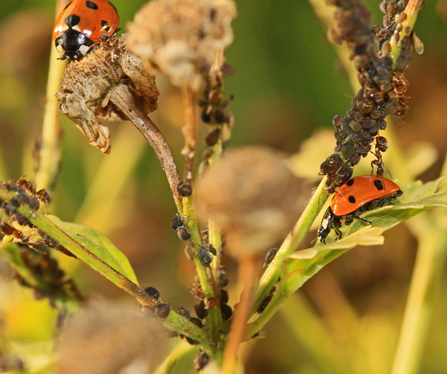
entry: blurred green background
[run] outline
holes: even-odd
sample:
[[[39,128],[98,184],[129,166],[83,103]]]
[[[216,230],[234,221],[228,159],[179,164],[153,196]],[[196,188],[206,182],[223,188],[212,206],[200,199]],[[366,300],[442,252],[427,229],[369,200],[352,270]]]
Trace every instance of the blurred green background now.
[[[404,224],[387,233],[384,247],[356,249],[334,262],[306,284],[299,297],[284,306],[285,311],[274,318],[266,328],[266,339],[251,340],[245,347],[248,373],[388,373],[392,362],[416,252],[416,241]],[[331,128],[332,117],[349,109],[353,91],[333,47],[325,39],[325,30],[308,1],[238,0],[238,17],[234,23],[235,41],[225,54],[236,73],[225,81],[226,94],[236,96],[230,108],[235,117],[232,145],[265,144],[294,154],[315,131]],[[187,289],[194,279],[194,270],[183,254],[183,246],[169,224],[176,212],[165,177],[153,152],[129,123],[110,123],[112,151],[108,157],[88,144],[84,137],[67,118],[59,116],[63,130],[61,168],[54,190],[54,202],[47,209],[64,220],[90,225],[106,234],[129,258],[142,285],[155,286],[174,307],[185,306],[192,310],[194,302]],[[55,0],[3,0],[0,11],[0,179],[6,180],[26,174],[29,179],[34,177],[32,150],[41,129],[54,13]],[[414,55],[406,76],[410,83],[407,93],[410,108],[403,121],[399,119],[392,124],[400,147],[408,149],[417,142],[430,142],[437,151],[438,160],[420,176],[425,182],[439,175],[447,144],[447,0],[439,0],[426,3],[417,21],[416,32],[426,47],[423,55]],[[33,301],[31,293],[6,280],[10,274],[3,263],[0,267],[2,278],[0,302],[4,331],[8,338],[36,343],[53,337],[55,312],[50,310],[46,301]],[[447,367],[447,280],[444,276],[434,312],[432,325],[423,354],[421,373],[447,373]],[[183,118],[181,94],[162,77],[158,81],[161,93],[158,110],[152,117],[167,139],[181,167],[183,161],[179,155],[183,144],[181,129]],[[75,278],[83,292],[132,303],[128,296],[76,261],[61,258],[61,263]],[[145,0],[113,0],[120,14],[123,29]],[[320,335],[321,341],[334,340],[339,351],[335,352],[327,344],[314,349],[308,337]],[[368,0],[367,4],[373,13],[374,23],[382,23],[377,1]],[[234,281],[234,264],[225,258],[225,268]],[[325,330],[323,334],[310,328],[312,320]],[[185,359],[183,372],[195,372]],[[346,360],[336,367],[339,352]],[[331,155],[335,141],[325,154]],[[311,312],[307,317],[302,314],[303,310]]]

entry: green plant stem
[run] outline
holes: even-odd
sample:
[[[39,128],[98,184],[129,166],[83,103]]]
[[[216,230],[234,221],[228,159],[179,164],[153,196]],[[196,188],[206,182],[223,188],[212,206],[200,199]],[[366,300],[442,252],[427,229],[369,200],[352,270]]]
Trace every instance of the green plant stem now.
[[[153,374],[167,374],[171,373],[173,368],[177,361],[188,354],[193,350],[197,348],[183,341],[182,341],[173,349],[163,362],[156,370]]]
[[[352,365],[346,354],[346,351],[339,346],[327,329],[322,320],[313,309],[313,307],[306,299],[302,292],[296,292],[286,301],[284,306],[278,312],[287,324],[289,330],[300,344],[304,346],[310,354],[314,356],[318,366],[322,368],[324,373],[341,374],[345,374],[354,372]]]
[[[185,225],[188,229],[191,235],[191,242],[194,246],[195,254],[194,262],[196,267],[197,274],[199,278],[202,289],[205,295],[205,303],[212,298],[216,299],[218,294],[218,287],[211,266],[204,266],[198,256],[199,251],[199,247],[202,243],[198,225],[195,207],[195,194],[183,198],[183,217]],[[211,338],[214,342],[218,341],[223,322],[220,310],[217,304],[215,307],[208,309],[208,315],[207,319],[208,323],[208,331]]]
[[[446,256],[447,235],[445,233],[445,228],[441,228],[435,220],[429,218],[429,214],[425,213],[425,218],[418,217],[418,223],[424,226],[425,228],[419,237],[419,244],[416,262],[411,283],[400,336],[391,374],[414,374],[419,372],[420,363],[425,345],[429,326],[434,305],[436,293],[441,281],[442,271]]]
[[[279,249],[274,259],[268,266],[254,290],[253,297],[253,304],[250,315],[254,313],[270,291],[279,278],[283,262],[286,256],[295,251],[302,241],[309,230],[312,224],[324,205],[328,197],[325,193],[325,189],[327,177],[324,177],[320,183],[302,214],[292,231]]]
[[[406,7],[404,11],[406,17],[403,21],[399,22],[399,18],[395,33],[391,39],[390,43],[392,48],[391,55],[395,66],[402,52],[402,47],[403,41],[405,37],[409,37],[413,30],[417,17],[419,11],[424,2],[423,0],[410,0]],[[397,32],[401,26],[402,27],[401,31]]]
[[[54,95],[58,90],[60,82],[67,63],[57,60],[59,55],[56,49],[52,46],[51,50],[49,72],[46,95],[46,101],[42,132],[42,136],[40,145],[39,162],[36,177],[36,185],[40,188],[50,189],[54,182],[59,169],[61,154],[60,144],[61,130],[58,121],[58,101]]]

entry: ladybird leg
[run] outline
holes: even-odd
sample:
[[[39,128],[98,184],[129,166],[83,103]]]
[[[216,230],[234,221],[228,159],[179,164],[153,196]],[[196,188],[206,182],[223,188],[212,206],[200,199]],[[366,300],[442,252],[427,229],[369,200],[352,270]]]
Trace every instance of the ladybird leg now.
[[[372,224],[372,222],[368,220],[364,219],[360,217],[356,217],[356,219],[358,219],[365,223],[370,224]]]
[[[342,238],[343,234],[341,230],[337,227],[334,224],[333,228],[336,233],[337,236],[336,241],[340,240]]]

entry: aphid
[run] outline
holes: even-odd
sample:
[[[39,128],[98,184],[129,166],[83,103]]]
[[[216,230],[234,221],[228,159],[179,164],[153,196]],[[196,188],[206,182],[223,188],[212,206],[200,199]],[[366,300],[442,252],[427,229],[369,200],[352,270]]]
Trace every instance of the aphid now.
[[[277,248],[271,248],[267,253],[265,257],[264,266],[266,266],[272,262],[275,257],[278,250]]]
[[[206,317],[208,312],[207,311],[205,304],[203,300],[201,300],[195,304],[194,307],[196,314],[198,318],[203,319]]]
[[[171,223],[172,228],[175,230],[180,227],[183,226],[183,223],[180,217],[178,216],[174,216],[176,217],[172,218]]]
[[[206,353],[202,351],[202,352],[197,355],[194,361],[196,371],[197,370],[202,370],[206,367],[209,362],[210,358],[209,357]]]
[[[169,315],[170,311],[170,304],[168,303],[164,304],[158,304],[155,308],[155,316],[156,316],[163,319],[167,317]]]
[[[203,299],[205,296],[204,292],[199,288],[193,285],[192,284],[189,288],[190,291],[192,295],[200,299]]]
[[[178,235],[181,240],[189,240],[191,237],[191,235],[189,231],[186,227],[182,226],[181,226],[177,228],[176,231]]]
[[[66,6],[57,19],[53,32],[53,40],[58,50],[61,55],[59,59],[69,59],[73,60],[82,58],[93,44],[100,42],[102,34],[112,35],[118,30],[119,18],[117,11],[113,4],[106,0],[74,0]]]
[[[226,304],[222,304],[221,307],[222,316],[224,320],[229,320],[232,316],[233,312],[230,306]]]
[[[147,294],[156,299],[158,299],[160,298],[160,294],[158,290],[154,287],[150,287],[152,286],[145,288],[145,290],[144,290]]]
[[[178,313],[179,314],[189,320],[190,319],[191,319],[190,313],[188,309],[184,307],[179,307],[177,311]]]
[[[192,195],[192,187],[189,185],[182,182],[177,186],[177,190],[180,196],[187,197]]]
[[[395,199],[403,194],[399,186],[390,180],[382,177],[376,176],[364,175],[355,177],[346,182],[336,193],[326,213],[318,230],[318,240],[325,244],[325,239],[333,228],[336,233],[338,239],[342,239],[342,233],[340,229],[342,220],[345,220],[345,224],[348,225],[355,219],[359,219],[367,223],[371,223],[359,216],[369,210],[388,205]]]
[[[199,246],[199,252],[197,256],[200,260],[203,265],[206,266],[210,265],[213,259],[212,255],[208,252],[206,248],[202,246]]]

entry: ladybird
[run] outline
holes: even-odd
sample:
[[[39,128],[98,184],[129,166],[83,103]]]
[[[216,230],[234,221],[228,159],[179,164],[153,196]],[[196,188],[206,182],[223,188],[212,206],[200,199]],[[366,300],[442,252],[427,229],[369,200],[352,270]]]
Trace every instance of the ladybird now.
[[[74,0],[66,6],[57,19],[53,32],[53,39],[57,49],[61,55],[60,59],[65,59],[78,60],[83,57],[92,45],[100,41],[103,34],[111,35],[117,31],[119,21],[119,17],[115,6],[107,0]]]
[[[337,240],[342,238],[342,233],[340,229],[342,219],[347,226],[352,223],[354,219],[358,219],[369,224],[370,222],[360,217],[364,212],[391,204],[391,201],[402,195],[403,193],[398,185],[390,180],[380,176],[362,175],[350,179],[337,190],[329,208],[326,212],[318,231],[318,240],[325,244],[325,239],[333,228],[337,235]]]

